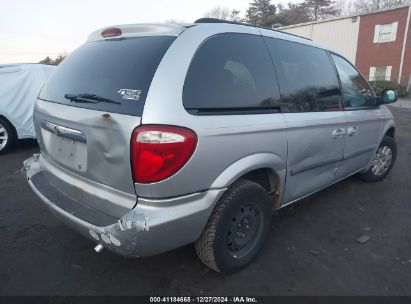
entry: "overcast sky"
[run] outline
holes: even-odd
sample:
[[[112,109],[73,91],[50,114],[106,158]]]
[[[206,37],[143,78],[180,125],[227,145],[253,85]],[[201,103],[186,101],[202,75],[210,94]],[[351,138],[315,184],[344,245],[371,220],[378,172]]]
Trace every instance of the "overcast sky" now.
[[[0,35],[0,63],[27,62],[37,62],[47,56],[55,57],[61,53],[72,51],[84,42],[89,33],[99,28],[109,25],[148,22],[161,22],[172,19],[180,21],[191,22],[203,16],[205,12],[218,5],[234,9],[241,10],[241,16],[251,0],[113,0],[1,0]]]

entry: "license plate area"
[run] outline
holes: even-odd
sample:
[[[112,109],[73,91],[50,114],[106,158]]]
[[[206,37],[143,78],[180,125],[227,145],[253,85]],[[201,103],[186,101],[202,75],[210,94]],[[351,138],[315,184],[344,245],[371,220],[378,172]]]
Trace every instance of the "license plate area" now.
[[[85,135],[79,131],[61,126],[59,126],[43,121],[41,130],[42,134],[42,139],[48,155],[57,162],[71,169],[81,172],[85,172],[87,169],[87,144]]]

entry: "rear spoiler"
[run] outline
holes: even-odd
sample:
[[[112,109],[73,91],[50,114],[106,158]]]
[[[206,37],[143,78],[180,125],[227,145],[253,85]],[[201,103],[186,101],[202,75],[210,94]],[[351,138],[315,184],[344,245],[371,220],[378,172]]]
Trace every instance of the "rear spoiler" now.
[[[88,36],[87,41],[96,41],[108,39],[119,38],[124,38],[144,36],[155,36],[159,35],[166,36],[178,36],[185,28],[182,26],[174,24],[131,24],[127,25],[118,25],[102,28],[93,32]],[[109,38],[109,37],[105,38],[102,36],[102,32],[112,28],[117,28],[121,30],[121,35]]]

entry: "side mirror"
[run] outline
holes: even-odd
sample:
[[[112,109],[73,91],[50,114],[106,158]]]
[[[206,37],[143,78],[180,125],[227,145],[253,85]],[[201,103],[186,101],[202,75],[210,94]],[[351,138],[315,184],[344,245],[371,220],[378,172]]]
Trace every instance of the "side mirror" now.
[[[395,90],[390,89],[387,89],[383,90],[379,99],[380,99],[379,105],[380,104],[389,104],[393,103],[397,101],[397,94]]]

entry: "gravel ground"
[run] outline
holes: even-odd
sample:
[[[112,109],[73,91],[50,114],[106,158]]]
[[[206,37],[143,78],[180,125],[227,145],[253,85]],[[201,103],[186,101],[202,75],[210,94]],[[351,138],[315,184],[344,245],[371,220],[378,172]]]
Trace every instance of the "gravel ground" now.
[[[258,295],[411,295],[411,109],[392,107],[397,123],[397,140],[399,151],[397,162],[392,172],[383,183],[366,184],[352,177],[280,211],[274,216],[270,234],[264,248],[256,262],[246,269],[234,275],[221,275],[208,270],[197,260],[193,247],[188,246],[160,255],[143,259],[125,259],[106,250],[99,254],[94,253],[92,243],[57,221],[42,205],[30,189],[20,173],[22,161],[38,151],[35,141],[23,141],[10,153],[0,157],[0,295],[237,295],[241,294]]]

